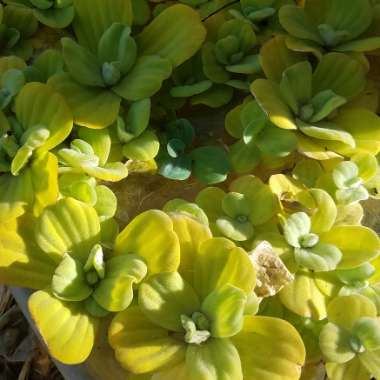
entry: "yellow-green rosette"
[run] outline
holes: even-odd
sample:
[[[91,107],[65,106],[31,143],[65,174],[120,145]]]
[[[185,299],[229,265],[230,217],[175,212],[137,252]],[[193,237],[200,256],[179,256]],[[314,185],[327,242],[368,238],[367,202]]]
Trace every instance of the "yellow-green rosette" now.
[[[246,298],[253,290],[255,283],[255,271],[247,253],[226,238],[210,238],[201,243],[194,257],[192,283],[188,283],[179,272],[155,274],[146,279],[140,287],[138,305],[118,314],[112,321],[109,331],[109,341],[115,352],[116,358],[124,368],[135,374],[151,376],[155,379],[215,379],[270,379],[274,377],[298,380],[305,355],[303,343],[295,329],[289,323],[274,318],[245,315]],[[278,349],[272,350],[274,343]],[[271,359],[267,354],[271,351]]]

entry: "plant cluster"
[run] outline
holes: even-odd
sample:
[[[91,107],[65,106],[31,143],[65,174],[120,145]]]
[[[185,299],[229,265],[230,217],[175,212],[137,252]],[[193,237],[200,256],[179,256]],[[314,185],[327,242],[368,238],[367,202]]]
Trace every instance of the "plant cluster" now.
[[[70,365],[87,361],[104,325],[117,362],[136,380],[313,380],[321,371],[331,380],[369,380],[380,375],[380,239],[375,231],[363,225],[365,202],[380,198],[380,132],[378,71],[380,42],[380,3],[370,0],[322,0],[4,0],[0,2],[0,283],[32,289],[27,308],[53,358]],[[129,177],[141,174],[164,177],[169,188],[171,182],[191,179],[204,185],[192,199],[174,198],[122,222],[118,213],[126,206],[118,202],[114,182],[128,189]]]

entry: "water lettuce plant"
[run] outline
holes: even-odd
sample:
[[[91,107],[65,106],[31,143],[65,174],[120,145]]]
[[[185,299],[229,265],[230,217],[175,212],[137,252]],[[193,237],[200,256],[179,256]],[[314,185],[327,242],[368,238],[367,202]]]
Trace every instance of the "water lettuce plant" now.
[[[197,195],[196,202],[207,215],[211,228],[215,236],[223,236],[237,242],[246,242],[253,239],[260,229],[267,229],[270,221],[275,215],[277,207],[276,197],[272,192],[269,187],[258,178],[248,175],[239,178],[232,182],[227,193],[221,189],[216,187],[208,187],[204,189]]]
[[[296,330],[288,323],[275,318],[245,315],[245,307],[247,296],[253,289],[255,282],[255,272],[246,252],[224,238],[213,238],[203,242],[193,256],[193,277],[186,281],[179,272],[157,274],[146,279],[140,287],[138,305],[118,314],[112,321],[109,332],[109,340],[116,353],[116,357],[125,368],[136,374],[152,373],[156,379],[200,379],[255,379],[258,375],[263,379],[269,379],[273,376],[284,376],[290,379],[299,378],[300,366],[304,359],[304,347]],[[273,354],[277,364],[274,368],[267,360],[262,360],[274,342],[278,348]],[[229,270],[232,263],[233,259],[234,271]],[[213,268],[211,276],[209,268]],[[256,348],[252,352],[252,344]]]
[[[4,5],[0,4],[0,49],[2,56],[16,55],[24,59],[29,59],[33,53],[33,47],[31,37],[34,35],[38,28],[38,23],[33,14],[33,12],[26,8],[10,5]]]
[[[63,148],[56,151],[61,165],[60,172],[65,173],[86,174],[100,180],[112,182],[119,181],[128,176],[128,170],[124,164],[120,162],[108,162],[111,149],[111,137],[108,130],[93,130],[85,128],[78,129],[78,139],[71,140],[70,148]]]
[[[252,83],[251,90],[260,106],[268,115],[271,122],[280,128],[298,131],[298,150],[309,157],[316,159],[325,159],[340,156],[351,156],[358,149],[375,155],[379,152],[376,146],[378,139],[375,124],[379,122],[377,115],[366,109],[353,106],[349,108],[345,105],[363,92],[366,85],[365,71],[362,65],[356,60],[342,53],[329,53],[323,56],[314,70],[310,62],[304,60],[298,53],[291,54],[284,45],[284,37],[280,36],[268,42],[262,49],[262,65],[268,79],[258,79]],[[373,127],[373,144],[368,143],[360,138],[364,128],[369,135]],[[281,49],[284,53],[282,60],[274,65],[273,60],[277,48]],[[362,120],[362,129],[356,129],[354,121],[357,117]]]
[[[10,4],[24,8],[31,9],[35,18],[43,24],[48,26],[52,28],[64,28],[70,25],[74,18],[74,11],[73,0],[5,0],[6,4]]]
[[[122,99],[132,103],[152,96],[159,90],[164,80],[170,77],[172,70],[192,56],[199,48],[205,37],[205,31],[196,12],[187,7],[179,5],[168,8],[158,16],[137,36],[131,36],[131,26],[133,18],[131,3],[122,1],[100,1],[94,6],[92,1],[75,1],[76,18],[73,25],[78,41],[68,38],[62,39],[63,53],[68,72],[51,78],[51,84],[63,94],[73,109],[74,119],[77,124],[91,128],[103,128],[109,126],[116,120]],[[99,14],[107,15],[103,21]],[[106,11],[112,7],[112,13]],[[177,33],[178,27],[183,32]],[[161,33],[164,29],[166,34]]]
[[[100,378],[143,380],[295,380],[367,380],[380,377],[380,244],[378,219],[380,191],[380,92],[379,88],[380,4],[378,0],[31,0],[3,0],[0,5],[0,284],[30,289],[28,307],[31,318],[54,359],[70,365],[86,362]]]
[[[322,352],[326,361],[327,375],[335,380],[344,379],[369,379],[373,376],[379,376],[378,358],[379,352],[379,339],[380,327],[376,309],[372,303],[359,295],[337,297],[328,307],[328,322],[321,331],[319,339]]]
[[[222,182],[226,179],[229,169],[229,164],[226,151],[223,146],[214,145],[197,147],[192,149],[195,136],[195,130],[191,123],[185,119],[178,119],[166,125],[166,131],[160,153],[158,158],[159,174],[167,178],[175,180],[186,180],[193,174],[202,182],[209,185]]]
[[[73,128],[73,121],[71,112],[64,99],[48,85],[37,83],[29,83],[24,86],[19,93],[15,102],[14,113],[6,114],[0,113],[2,135],[0,152],[1,160],[0,195],[0,214],[2,220],[19,216],[24,213],[26,209],[37,215],[49,204],[55,202],[58,194],[57,178],[58,166],[57,158],[49,152],[67,138]]]
[[[283,27],[289,34],[286,41],[288,47],[297,51],[311,52],[321,59],[325,51],[352,52],[366,52],[375,50],[380,48],[380,37],[375,26],[378,21],[378,5],[372,4],[370,0],[355,0],[350,3],[350,7],[346,7],[346,3],[339,0],[325,1],[306,0],[303,7],[295,5],[286,5],[280,9],[279,16],[280,22]]]
[[[28,240],[22,241],[23,232],[18,232],[19,224],[2,225],[3,231],[1,243],[6,255],[0,262],[0,271],[8,283],[37,289],[29,299],[29,310],[52,355],[62,362],[69,364],[79,363],[85,360],[92,350],[97,323],[97,319],[105,316],[109,313],[123,310],[129,306],[133,298],[133,291],[147,274],[175,271],[179,264],[179,246],[178,239],[173,230],[173,223],[165,213],[152,210],[142,214],[133,219],[117,237],[111,248],[103,246],[100,221],[96,210],[92,206],[71,198],[63,198],[55,204],[46,208],[35,222],[36,226],[34,231],[27,231]],[[146,237],[156,232],[160,232],[159,238],[147,243]],[[59,318],[62,324],[52,324],[50,318]],[[39,274],[39,262],[43,263],[44,272]],[[35,276],[41,280],[35,282]]]
[[[263,160],[280,159],[287,157],[297,149],[297,138],[294,131],[279,128],[270,121],[267,114],[261,108],[256,101],[249,98],[242,104],[237,106],[228,113],[225,120],[225,127],[228,133],[238,141],[231,145],[229,152],[230,160],[233,170],[240,174],[248,173],[255,169]]]
[[[248,89],[249,84],[248,82],[238,75],[244,74],[243,78],[247,75],[253,75],[261,72],[259,56],[255,50],[256,44],[256,35],[249,23],[239,20],[228,20],[221,25],[218,31],[215,41],[205,43],[202,49],[202,54],[203,70],[207,78],[216,83],[229,85],[234,88],[243,89]]]

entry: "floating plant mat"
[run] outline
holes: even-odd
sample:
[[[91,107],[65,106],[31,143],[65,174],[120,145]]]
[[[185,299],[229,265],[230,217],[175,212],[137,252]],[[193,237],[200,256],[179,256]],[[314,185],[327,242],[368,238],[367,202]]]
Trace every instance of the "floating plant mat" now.
[[[380,125],[380,0],[363,0],[331,0],[0,0],[0,284],[8,285],[64,375],[71,380],[97,379],[162,380],[323,380],[368,380],[380,377]]]
[[[197,183],[190,182],[180,185],[177,190],[173,183],[159,177],[148,176],[151,183],[148,187],[143,175],[135,178],[134,186],[122,187],[121,190],[114,189],[120,200],[131,206],[125,208],[119,216],[120,220],[124,223],[146,209],[158,206],[173,198],[180,196],[191,199],[197,190]],[[102,322],[98,337],[91,354],[84,364],[73,366],[69,366],[56,362],[57,367],[66,379],[71,380],[102,380],[106,379],[121,380],[128,378],[128,372],[123,369],[115,359],[114,354],[107,341],[107,330],[111,319]],[[379,233],[380,231],[380,207],[379,202],[370,200],[365,203],[365,216],[364,225],[373,228]],[[38,335],[38,330],[31,318],[27,308],[27,299],[31,293],[29,290],[13,288],[12,294]],[[307,371],[311,374],[310,380],[324,380],[326,375],[323,366],[319,363],[310,363]]]

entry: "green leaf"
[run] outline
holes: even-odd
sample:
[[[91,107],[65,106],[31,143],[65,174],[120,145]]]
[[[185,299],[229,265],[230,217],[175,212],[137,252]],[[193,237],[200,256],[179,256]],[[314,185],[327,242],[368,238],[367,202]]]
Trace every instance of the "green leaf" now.
[[[113,63],[122,75],[126,75],[129,70],[131,69],[137,58],[137,46],[133,38],[130,36],[131,30],[129,26],[121,23],[113,23],[104,33],[99,41],[98,49],[98,57],[100,64],[104,65],[106,63]]]
[[[181,156],[177,158],[168,157],[161,160],[159,164],[159,174],[167,178],[175,180],[185,180],[189,178],[191,174],[192,164],[192,159],[188,156]]]
[[[108,334],[109,343],[115,351],[116,358],[123,368],[135,374],[141,374],[153,371],[158,371],[163,368],[175,366],[184,361],[186,349],[185,344],[171,335],[169,331],[160,327],[148,319],[139,307],[133,306],[113,317]]]
[[[307,271],[298,271],[294,281],[286,285],[279,294],[280,299],[282,304],[294,313],[298,314],[300,316],[317,320],[321,320],[327,317],[327,306],[329,299],[318,287],[315,281],[315,279],[312,273]]]
[[[230,75],[225,69],[223,65],[219,63],[215,55],[214,51],[215,45],[210,42],[206,42],[202,47],[202,59],[203,69],[205,76],[213,82],[219,84],[226,83],[230,79]]]
[[[204,210],[208,217],[210,221],[214,221],[219,217],[223,215],[222,202],[226,194],[223,190],[217,187],[207,187],[200,191],[197,196],[195,200],[198,205]]]
[[[24,86],[16,99],[15,108],[17,119],[26,131],[38,125],[40,125],[47,129],[50,133],[49,137],[40,149],[46,151],[55,147],[65,140],[69,135],[73,126],[73,121],[71,111],[62,96],[46,84],[36,83],[29,83]]]
[[[52,28],[62,29],[70,25],[74,18],[74,6],[68,6],[63,8],[53,8],[45,10],[34,9],[34,15],[39,22]]]
[[[329,377],[338,380],[368,380],[371,376],[371,375],[360,361],[359,357],[357,357],[352,360],[346,363],[342,364],[330,363],[326,363],[326,367],[327,373]]]
[[[28,301],[28,306],[33,320],[37,326],[40,334],[45,342],[51,355],[56,359],[63,363],[71,365],[82,363],[87,359],[91,352],[93,347],[95,335],[95,322],[84,312],[80,303],[65,303],[55,298],[49,293],[45,291],[39,291],[32,294]]]
[[[301,238],[310,233],[311,229],[311,221],[309,217],[306,213],[302,212],[298,212],[291,215],[287,218],[283,227],[283,230],[285,238],[290,245],[296,248],[301,248],[301,244],[300,242]]]
[[[257,137],[258,134],[263,130],[267,123],[268,119],[267,115],[265,113],[255,101],[251,101],[243,105],[240,114],[240,120],[241,124],[244,129],[242,138],[243,137],[245,144],[248,144]]]
[[[72,78],[77,82],[85,86],[101,87],[105,87],[103,79],[101,75],[101,67],[96,56],[88,50],[78,44],[73,40],[69,38],[63,38],[61,43],[63,48],[63,55],[65,63]]]
[[[349,152],[356,153],[359,151],[363,151],[375,155],[380,152],[380,133],[378,132],[380,127],[380,119],[374,112],[359,108],[354,109],[350,109],[340,113],[334,120],[334,123],[341,128],[352,135],[356,143],[356,148],[354,152],[352,149],[347,149],[343,151],[344,153]]]
[[[212,82],[208,80],[204,80],[193,84],[187,85],[183,85],[172,87],[170,91],[170,95],[173,97],[185,98],[190,97],[201,94],[205,92],[211,88],[213,84]]]
[[[191,316],[195,312],[200,311],[200,303],[197,295],[189,284],[188,285],[176,271],[172,273],[162,273],[151,276],[140,285],[139,294],[139,305],[146,316],[154,323],[170,331],[183,332],[181,320],[181,315]]]
[[[244,292],[240,289],[227,284],[223,287],[217,289],[208,295],[202,304],[202,311],[205,313],[209,320],[211,325],[211,336],[215,338],[227,338],[236,335],[242,329],[243,323],[243,317],[245,305],[247,298]]]
[[[244,57],[239,63],[231,65],[226,65],[226,70],[232,73],[243,74],[249,75],[252,74],[256,74],[261,72],[260,57],[259,55],[251,55]]]
[[[98,130],[94,130],[86,128],[80,128],[78,131],[79,138],[85,141],[90,145],[93,150],[95,155],[99,158],[99,165],[104,166],[108,160],[111,148],[111,137],[108,129]]]
[[[283,102],[280,94],[280,90],[277,84],[268,80],[262,79],[256,79],[251,85],[250,89],[252,93],[255,97],[257,101],[260,106],[268,115],[271,122],[277,126],[284,129],[297,129],[293,116],[289,107]]]
[[[257,136],[256,141],[257,146],[263,154],[274,157],[285,157],[294,151],[297,147],[297,138],[294,132],[277,127],[271,124],[267,124],[262,132]]]
[[[233,171],[239,174],[245,174],[251,172],[256,168],[260,161],[261,157],[260,151],[257,146],[255,141],[249,144],[244,143],[243,138],[229,147],[229,158]]]
[[[148,99],[144,99],[131,103],[125,121],[123,119],[119,120],[117,125],[119,137],[121,141],[126,143],[135,137],[137,137],[143,133],[149,125],[151,113],[151,102],[149,98]],[[119,122],[122,124],[119,127]],[[118,129],[122,127],[122,130]]]
[[[360,181],[359,174],[359,169],[357,165],[353,162],[349,161],[343,161],[337,165],[334,169],[332,173],[332,177],[336,186],[340,189],[344,189],[349,188],[353,185],[357,185],[351,181]]]
[[[369,1],[353,0],[349,9],[345,8],[345,3],[341,0],[334,0],[332,3],[327,14],[326,21],[327,23],[337,30],[345,30],[349,32],[349,38],[354,39],[367,30],[371,23],[372,19],[373,11]]]
[[[315,123],[313,122],[318,122],[327,117],[331,114],[337,109],[343,105],[347,102],[345,98],[341,96],[337,95],[331,90],[324,90],[313,97],[311,103],[314,109],[314,112],[310,122]]]
[[[56,297],[65,301],[83,301],[91,295],[92,291],[91,287],[87,284],[81,262],[75,260],[66,254],[61,262],[56,269],[52,279],[52,292]]]
[[[350,295],[348,296],[342,296],[334,298],[330,303],[328,307],[328,317],[329,321],[342,328],[346,330],[351,332],[353,328],[359,319],[363,317],[375,318],[377,312],[374,304],[367,298],[363,296],[359,295]],[[346,313],[348,309],[350,312]]]
[[[306,57],[304,54],[292,51],[287,47],[285,42],[286,38],[284,35],[278,35],[265,43],[260,50],[261,62],[262,67],[265,74],[268,79],[273,82],[280,83],[282,76],[282,74],[286,68],[290,67],[297,63],[301,61],[305,61]]]
[[[117,85],[112,88],[113,91],[124,99],[131,101],[135,101],[151,97],[153,95],[160,89],[163,81],[171,75],[172,69],[169,60],[156,55],[143,55],[145,56],[140,56],[133,67],[125,77]]]
[[[85,260],[93,246],[99,241],[100,235],[100,226],[98,217],[95,210],[92,207],[71,198],[63,198],[54,205],[49,207],[44,210],[36,225],[36,241],[43,251],[52,256],[58,258],[64,256],[68,251],[72,257],[81,261]]]
[[[319,162],[311,159],[303,159],[298,161],[292,172],[292,176],[297,180],[304,184],[309,188],[314,187],[318,179],[322,174],[323,170]]]
[[[94,207],[101,220],[102,221],[106,219],[111,218],[116,214],[117,208],[117,200],[116,196],[111,189],[103,185],[100,185],[95,187],[96,197],[96,202]]]
[[[336,142],[340,142],[345,144],[353,149],[356,148],[356,143],[354,138],[351,134],[340,127],[334,123],[329,121],[312,124],[304,123],[300,121],[299,126],[300,131],[307,136],[320,140],[326,140]],[[321,145],[326,142],[321,141]]]
[[[254,228],[251,222],[247,221],[243,223],[237,220],[227,216],[222,216],[216,220],[216,225],[219,231],[226,237],[232,240],[240,242],[248,240],[253,237],[254,233]]]
[[[360,152],[351,157],[351,159],[357,166],[359,170],[358,176],[366,182],[369,181],[375,177],[378,169],[378,163],[376,157],[367,153]]]
[[[189,378],[203,380],[243,380],[243,375],[238,351],[232,343],[227,339],[213,339],[202,345],[190,345],[187,350],[186,357],[186,368]]]
[[[72,80],[70,76],[65,73],[55,75],[49,79],[48,84],[50,85],[63,96],[72,110],[75,123],[81,126],[94,129],[102,129],[112,124],[116,119],[119,113],[121,98],[111,91],[82,86]]]
[[[264,184],[259,178],[252,175],[245,175],[232,182],[229,189],[233,192],[244,194],[251,204],[251,208],[249,211],[249,219],[254,226],[268,222],[274,215],[277,210],[278,201],[268,185]]]
[[[296,262],[300,265],[316,272],[333,271],[338,265],[342,258],[342,254],[338,248],[332,245],[320,243],[311,248],[295,248],[295,258]]]
[[[133,285],[140,283],[147,273],[147,267],[140,257],[133,255],[124,255],[112,258],[106,262],[105,274],[105,278],[101,280],[99,284],[97,284],[92,296],[101,307],[111,312],[119,312],[126,309],[131,304],[133,297]]]
[[[56,74],[64,72],[64,65],[65,65],[62,53],[60,51],[49,49],[41,53],[33,62],[32,67],[37,70],[39,75],[40,75],[43,82],[47,82],[49,78]]]
[[[114,252],[116,255],[132,253],[141,256],[145,261],[147,265],[149,274],[163,272],[172,272],[178,269],[180,256],[180,248],[178,238],[173,229],[173,224],[169,216],[163,212],[158,210],[150,210],[140,214],[131,221],[118,236],[115,243]]]
[[[324,326],[320,334],[319,338],[319,342],[321,350],[327,362],[340,363],[347,363],[355,357],[355,353],[352,349],[350,344],[351,334],[346,330],[332,323],[328,323],[328,324]]]
[[[135,139],[127,143],[123,147],[123,155],[128,158],[134,160],[149,161],[154,159],[157,155],[159,151],[160,145],[157,135],[151,130],[147,130]]]
[[[290,108],[297,114],[299,111],[299,107],[308,103],[312,95],[312,67],[310,63],[306,61],[300,62],[286,69],[282,74],[280,85],[281,94]]]
[[[294,5],[286,5],[281,7],[279,13],[279,19],[282,26],[289,34],[298,38],[310,40],[318,43],[322,42],[317,29],[312,20],[308,15],[304,9],[298,6]]]
[[[295,199],[303,204],[307,209],[311,210],[311,230],[316,233],[326,232],[330,230],[335,223],[337,216],[337,208],[333,199],[327,192],[321,189],[316,188],[300,192],[296,194]]]
[[[330,53],[323,56],[313,74],[313,89],[314,95],[325,90],[331,90],[336,94],[341,96],[348,100],[352,99],[363,91],[366,85],[366,76],[362,65],[356,60],[342,53]]]
[[[149,20],[151,16],[151,11],[150,9],[148,0],[141,0],[143,1],[136,0],[132,0],[133,14],[134,17],[133,22],[134,25],[145,25]]]
[[[334,245],[341,250],[343,255],[342,260],[339,265],[339,268],[343,269],[347,269],[359,266],[360,265],[377,257],[379,253],[380,241],[376,233],[368,228],[360,226],[335,226],[328,232],[320,234],[320,240],[321,242]]]
[[[117,23],[125,24],[131,26],[132,24],[132,4],[130,0],[74,0],[75,14],[75,19],[73,23],[73,27],[76,35],[81,46],[89,48],[94,53],[96,53],[99,41],[101,37],[104,33],[112,24]]]
[[[204,147],[197,148],[192,151],[191,156],[194,161],[193,168],[194,175],[197,176],[200,181],[208,185],[210,185],[222,182],[226,179],[229,169],[229,164],[226,151],[222,147],[218,146],[202,146]]]
[[[374,351],[380,349],[380,323],[376,318],[362,317],[356,321],[352,329],[352,333],[368,351]]]
[[[243,328],[239,334],[231,339],[237,349],[241,360],[244,379],[250,379],[271,380],[275,379],[290,380],[295,380],[300,378],[301,370],[305,360],[305,347],[299,334],[295,328],[287,322],[281,319],[259,316],[246,316]],[[251,347],[255,347],[254,351]]]
[[[2,253],[0,256],[0,272],[1,282],[10,286],[25,287],[33,289],[40,289],[50,286],[52,276],[56,267],[56,263],[47,255],[42,252],[34,243],[32,226],[35,221],[30,215],[27,217],[21,217],[7,221],[5,220],[0,223],[0,249]]]
[[[377,378],[380,374],[380,370],[379,359],[380,350],[375,350],[377,351],[367,351],[359,355],[359,359],[361,363],[369,373]]]
[[[24,85],[25,83],[25,79],[23,74],[21,70],[15,69],[8,69],[1,77],[1,83],[3,88],[4,88],[13,96],[19,93],[19,92]]]
[[[195,260],[194,269],[194,288],[202,300],[208,296],[212,291],[221,287],[228,283],[233,286],[239,288],[248,294],[252,291],[255,283],[255,273],[253,265],[250,260],[248,254],[242,249],[235,246],[231,241],[224,238],[214,238],[206,241],[201,244],[199,251]],[[210,268],[214,269],[210,272]]]
[[[368,37],[370,38],[365,38],[347,42],[348,43],[341,44],[340,46],[336,47],[336,50],[340,52],[368,52],[380,48],[380,38],[378,37]]]
[[[180,65],[195,54],[203,43],[206,36],[206,31],[197,12],[187,6],[177,4],[166,9],[162,12],[147,26],[143,30],[137,37],[137,41],[140,55],[159,55],[163,58],[169,60],[174,68]]]

